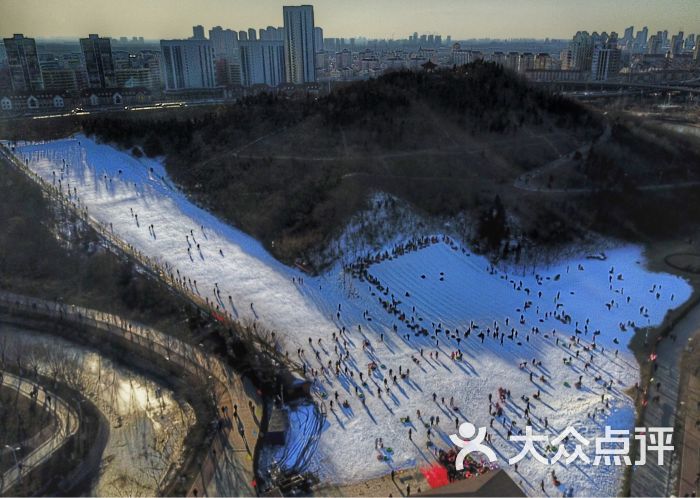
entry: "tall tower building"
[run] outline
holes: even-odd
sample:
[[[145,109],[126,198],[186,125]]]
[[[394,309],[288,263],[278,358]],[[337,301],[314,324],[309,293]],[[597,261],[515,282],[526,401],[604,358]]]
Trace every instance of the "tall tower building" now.
[[[316,81],[315,72],[314,14],[312,5],[303,5],[301,6],[283,6],[283,13],[285,36],[284,44],[285,58],[285,70],[287,83],[302,84]]]
[[[3,39],[5,49],[10,72],[12,87],[14,91],[33,91],[45,89],[36,48],[35,40],[32,38],[26,38],[21,34],[14,34],[13,38],[7,38]]]
[[[112,55],[110,38],[103,38],[96,34],[91,34],[86,38],[80,38],[80,44],[88,80],[88,86],[92,88],[106,88],[116,86],[116,80]]]
[[[214,57],[211,42],[205,39],[190,39],[188,40],[161,40],[160,44],[162,56],[162,80],[165,85],[166,90],[177,90],[191,88],[211,88],[215,86],[214,65]]]

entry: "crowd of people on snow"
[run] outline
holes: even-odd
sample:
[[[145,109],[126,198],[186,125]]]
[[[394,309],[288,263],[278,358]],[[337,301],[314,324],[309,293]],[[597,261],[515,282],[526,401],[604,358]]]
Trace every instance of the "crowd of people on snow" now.
[[[417,304],[411,304],[413,289],[392,289],[370,272],[373,265],[441,243],[456,251],[468,252],[447,235],[415,238],[384,251],[358,258],[343,269],[361,282],[367,282],[369,293],[392,320],[392,331],[415,350],[409,359],[396,360],[384,347],[379,354],[372,341],[385,342],[384,332],[372,331],[372,315],[369,307],[361,314],[365,323],[352,323],[344,317],[341,302],[334,313],[337,330],[329,330],[327,339],[308,337],[308,346],[297,348],[295,361],[333,412],[339,410],[349,417],[357,416],[353,410],[356,401],[369,412],[368,398],[393,398],[402,385],[417,386],[411,375],[410,367],[418,370],[425,362],[436,364],[444,357],[453,362],[465,364],[464,352],[486,347],[508,347],[525,355],[526,345],[536,340],[545,341],[558,348],[564,365],[579,373],[573,388],[582,389],[588,385],[597,386],[601,392],[600,404],[587,417],[594,419],[610,412],[610,399],[621,394],[615,388],[616,380],[607,376],[599,365],[606,352],[595,340],[602,332],[592,326],[590,318],[576,322],[567,310],[561,290],[547,302],[542,290],[529,289],[522,281],[491,265],[485,269],[488,273],[505,281],[523,296],[522,305],[515,309],[516,321],[504,316],[503,323],[479,324],[472,320],[462,327],[449,327],[423,313]],[[532,387],[532,393],[513,401],[510,388],[502,387],[488,395],[489,430],[497,423],[502,430],[487,432],[486,441],[491,441],[494,432],[505,438],[522,433],[524,427],[530,425],[551,431],[542,400],[543,389],[553,382],[543,361],[551,359],[532,357],[519,361],[519,369]],[[439,414],[423,414],[417,409],[416,420],[404,415],[399,421],[407,427],[406,434],[411,442],[420,429],[425,431],[426,447],[432,448],[437,460],[451,470],[450,479],[457,479],[488,470],[483,463],[471,460],[465,473],[454,472],[455,450],[441,450],[431,438],[442,433]],[[156,263],[158,269],[180,288],[201,298],[212,310],[230,319],[239,318],[231,295],[225,296],[217,281],[208,293],[201,294],[196,280],[185,275],[168,263]],[[191,263],[205,262],[203,244],[209,242],[205,227],[201,224],[197,233],[192,229],[182,235]],[[63,158],[60,172],[53,171],[53,184],[57,191],[76,204],[81,203],[76,188],[68,179],[68,164]],[[610,267],[608,280],[609,290],[620,296],[606,303],[607,311],[617,309],[621,303],[630,304],[631,297],[624,292],[624,276]],[[465,415],[450,395],[449,400],[433,391],[432,397],[436,412],[454,417],[455,431]],[[557,333],[556,326],[546,333],[541,328],[551,317],[564,325],[574,324],[574,334]],[[635,386],[644,403],[657,400],[662,384],[656,383],[656,394],[649,393],[650,387]],[[562,275],[546,276],[536,274],[534,283],[539,287],[551,280],[558,281]],[[633,319],[619,324],[620,332],[638,326]],[[658,300],[661,296],[661,286],[656,284],[649,290]],[[147,226],[150,237],[156,241],[156,227],[152,223]],[[137,212],[129,208],[136,227],[141,228]],[[644,318],[649,316],[648,307],[640,306],[639,315]],[[618,357],[618,350],[607,351],[608,361]],[[304,285],[304,277],[292,277],[294,284]],[[225,258],[223,248],[215,247],[219,258]],[[441,271],[436,278],[443,282],[448,276]],[[585,271],[583,264],[577,264],[575,271]],[[449,347],[449,356],[441,349],[441,344]],[[257,317],[251,302],[250,311]],[[112,182],[105,174],[104,182]],[[110,222],[109,231],[115,230]]]

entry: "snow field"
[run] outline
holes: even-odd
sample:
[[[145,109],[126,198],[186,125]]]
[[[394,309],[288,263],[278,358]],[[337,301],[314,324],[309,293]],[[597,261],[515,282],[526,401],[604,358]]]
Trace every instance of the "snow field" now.
[[[529,495],[542,494],[538,483],[544,478],[548,492],[582,495],[616,495],[622,479],[622,469],[609,466],[569,465],[546,466],[532,459],[521,461],[517,473],[507,462],[520,448],[504,438],[512,420],[521,428],[526,424],[524,395],[530,398],[530,417],[535,431],[555,435],[572,424],[586,437],[602,434],[604,425],[631,429],[634,422],[633,401],[623,393],[638,380],[638,366],[627,346],[635,326],[657,325],[668,310],[680,305],[690,296],[691,287],[680,278],[646,271],[640,248],[629,246],[607,251],[605,260],[579,258],[525,275],[508,274],[442,236],[417,250],[367,266],[364,277],[351,277],[339,267],[322,276],[313,278],[279,263],[255,240],[194,205],[172,185],[159,161],[137,158],[82,136],[47,143],[19,145],[15,153],[43,178],[89,207],[89,214],[142,253],[170,266],[193,292],[208,299],[234,318],[255,320],[276,332],[290,356],[306,364],[308,377],[316,379],[315,392],[330,410],[311,468],[324,480],[333,483],[357,482],[388,473],[392,469],[434,463],[433,450],[426,446],[427,431],[422,422],[439,415],[440,423],[432,428],[432,439],[439,448],[452,447],[447,436],[456,432],[454,423],[466,420],[488,429],[500,463]],[[496,401],[499,386],[511,390],[511,397],[504,407],[504,418],[490,421],[488,394]],[[359,377],[373,361],[378,366],[364,387]],[[394,384],[388,370],[397,375],[399,367],[411,375]],[[553,468],[563,486],[555,491],[548,476]],[[385,451],[375,449],[375,438],[383,438]],[[451,353],[460,350],[463,359],[451,360]],[[573,387],[582,375],[581,389]],[[339,406],[347,398],[349,410]],[[532,397],[540,389],[540,400]],[[410,415],[411,423],[400,421]]]

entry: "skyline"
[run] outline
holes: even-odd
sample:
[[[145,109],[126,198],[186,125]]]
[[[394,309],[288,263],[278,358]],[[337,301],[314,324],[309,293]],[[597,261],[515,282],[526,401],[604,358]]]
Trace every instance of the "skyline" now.
[[[451,35],[453,39],[507,38],[568,39],[578,30],[618,32],[631,25],[637,30],[648,25],[650,34],[666,28],[670,33],[700,31],[700,10],[696,0],[621,0],[613,5],[603,0],[590,0],[584,4],[575,0],[439,0],[428,4],[423,0],[385,0],[379,5],[369,0],[357,0],[351,3],[343,0],[320,0],[313,2],[270,0],[251,2],[247,0],[180,0],[174,10],[172,0],[122,0],[118,11],[111,0],[45,2],[41,0],[3,0],[0,4],[0,36],[8,37],[17,32],[38,38],[77,38],[93,33],[116,38],[123,36],[142,36],[147,39],[185,38],[191,35],[191,26],[201,24],[207,29],[217,25],[238,30],[282,25],[282,6],[306,3],[314,6],[316,25],[322,27],[326,37],[407,38],[411,33]]]

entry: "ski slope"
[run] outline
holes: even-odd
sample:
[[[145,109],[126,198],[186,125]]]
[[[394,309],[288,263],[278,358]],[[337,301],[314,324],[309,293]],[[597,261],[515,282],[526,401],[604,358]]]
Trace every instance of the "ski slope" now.
[[[432,428],[432,440],[439,448],[451,448],[448,435],[455,433],[455,419],[487,427],[501,464],[528,495],[541,495],[540,481],[544,479],[547,493],[578,495],[616,495],[622,480],[622,467],[555,464],[551,468],[532,459],[521,461],[517,473],[506,460],[518,453],[518,447],[504,437],[511,422],[525,426],[523,395],[530,397],[532,426],[553,436],[571,424],[588,438],[601,433],[606,423],[617,429],[632,428],[634,421],[633,401],[623,392],[638,380],[639,368],[627,347],[633,327],[659,324],[668,310],[684,303],[692,288],[680,278],[646,271],[640,247],[626,246],[607,251],[605,260],[579,258],[521,276],[491,268],[488,262],[441,236],[419,249],[366,266],[367,278],[351,277],[339,267],[322,276],[312,278],[275,260],[257,241],[192,204],[185,195],[173,187],[159,161],[139,158],[81,136],[46,143],[17,145],[16,155],[40,176],[89,208],[89,215],[143,253],[171,267],[192,291],[237,319],[254,320],[275,331],[291,357],[305,363],[319,401],[327,404],[329,414],[310,468],[331,484],[357,482],[388,473],[391,469],[425,465],[435,462],[423,423],[438,415],[441,422]],[[488,394],[496,401],[499,386],[512,390],[503,418],[495,420],[491,429]],[[411,374],[394,385],[388,370],[396,374],[399,368]],[[358,376],[366,378],[370,361],[378,366],[364,387]],[[548,475],[554,468],[561,488],[555,489]],[[460,349],[463,359],[451,360],[450,353]],[[384,450],[375,449],[376,438],[382,438]],[[540,401],[531,397],[540,388]],[[581,389],[573,387],[581,375]],[[342,358],[338,374],[334,363]],[[349,409],[339,406],[347,398]],[[603,386],[612,379],[612,389]],[[411,423],[400,421],[410,415]]]

